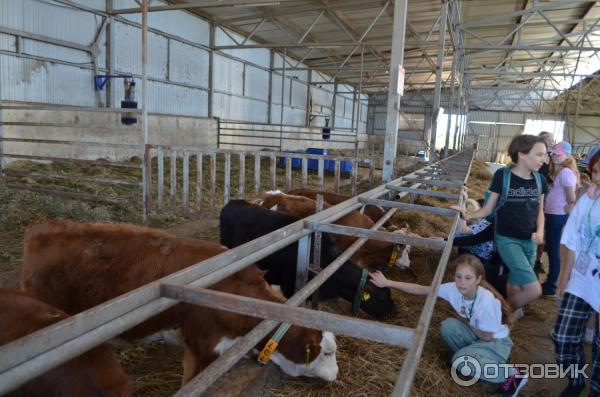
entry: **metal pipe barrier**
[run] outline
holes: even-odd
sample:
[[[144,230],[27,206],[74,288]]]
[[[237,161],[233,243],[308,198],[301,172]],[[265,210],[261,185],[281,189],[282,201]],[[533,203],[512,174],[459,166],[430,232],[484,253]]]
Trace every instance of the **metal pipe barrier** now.
[[[379,227],[389,219],[400,207],[398,202],[379,199],[396,193],[396,189],[407,183],[410,190],[401,192],[400,197],[418,194],[427,195],[434,190],[420,189],[424,186],[439,186],[460,189],[468,177],[474,150],[468,150],[371,190],[233,249],[182,270],[55,324],[0,347],[0,394],[13,390],[28,381],[138,324],[178,303],[180,299],[224,310],[234,309],[243,313],[250,311],[268,319],[262,322],[182,388],[176,396],[198,395],[231,367],[282,321],[293,324],[310,324],[319,329],[333,329],[342,334],[410,347],[394,389],[394,396],[408,396],[427,335],[437,294],[449,257],[459,213],[444,210],[442,215],[453,216],[453,223],[432,283],[433,289],[428,297],[416,330],[326,313],[317,313],[312,319],[308,319],[308,309],[288,309],[300,305],[370,238],[442,249],[441,243],[378,231]],[[298,240],[309,237],[313,230],[329,228],[325,223],[330,223],[374,200],[391,209],[368,231],[337,227],[329,231],[355,235],[359,239],[282,305],[207,291],[203,289],[250,265],[260,259]],[[441,213],[437,207],[420,206],[420,210]],[[377,336],[375,331],[379,326],[382,333]]]

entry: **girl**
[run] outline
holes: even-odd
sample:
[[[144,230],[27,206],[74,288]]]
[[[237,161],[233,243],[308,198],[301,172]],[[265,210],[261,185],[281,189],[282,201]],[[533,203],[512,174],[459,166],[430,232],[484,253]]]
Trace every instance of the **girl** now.
[[[449,317],[441,323],[441,335],[454,353],[452,360],[453,368],[458,369],[457,365],[465,362],[465,357],[477,360],[482,370],[481,378],[492,383],[501,383],[500,395],[515,396],[527,382],[527,374],[521,374],[516,368],[510,367],[507,374],[503,368],[496,371],[483,371],[485,364],[505,364],[511,352],[513,343],[509,336],[509,326],[502,323],[502,300],[497,298],[495,294],[483,286],[484,269],[482,263],[472,254],[462,254],[451,265],[454,271],[454,282],[445,283],[439,286],[438,296],[449,302],[458,315],[458,319]],[[372,282],[377,286],[395,288],[401,291],[417,295],[426,295],[431,291],[431,287],[422,285],[388,280],[381,272],[370,273]],[[508,311],[507,322],[510,322],[510,309]]]
[[[540,191],[538,191],[536,179],[532,173],[538,171],[546,157],[546,145],[543,138],[530,135],[520,135],[513,138],[507,151],[513,163],[511,168],[510,181],[506,202],[501,207],[495,208],[503,189],[503,170],[499,168],[494,175],[490,189],[491,193],[484,207],[472,213],[466,213],[465,209],[460,209],[462,216],[466,220],[488,217],[496,208],[496,246],[501,258],[509,269],[507,288],[507,295],[510,306],[516,311],[526,304],[538,298],[542,294],[541,286],[533,269],[536,253],[536,245],[543,242],[544,220],[543,199],[547,189],[545,178],[541,177]],[[523,313],[520,309],[517,313]]]
[[[556,292],[561,301],[561,305],[554,329],[551,334],[555,344],[555,356],[557,363],[566,368],[570,365],[579,365],[579,369],[584,368],[585,358],[582,343],[588,318],[594,313],[600,312],[600,144],[589,162],[588,169],[592,176],[592,183],[585,194],[576,203],[565,226],[561,242],[568,250],[565,266],[560,275]],[[592,354],[592,369],[590,379],[590,397],[600,397],[600,334],[596,332]],[[570,378],[569,384],[560,396],[578,396],[585,387],[583,375]],[[598,331],[597,320],[594,327]],[[573,375],[575,371],[568,373]]]
[[[549,263],[549,269],[548,276],[545,282],[542,286],[543,295],[551,296],[555,294],[556,284],[561,267],[560,248],[560,240],[563,228],[567,221],[569,214],[576,202],[576,189],[579,184],[579,174],[575,160],[571,157],[572,149],[571,145],[567,142],[559,142],[554,148],[551,154],[553,165],[551,168],[551,175],[553,180],[553,184],[547,196],[544,204],[545,220],[545,248],[548,255]]]

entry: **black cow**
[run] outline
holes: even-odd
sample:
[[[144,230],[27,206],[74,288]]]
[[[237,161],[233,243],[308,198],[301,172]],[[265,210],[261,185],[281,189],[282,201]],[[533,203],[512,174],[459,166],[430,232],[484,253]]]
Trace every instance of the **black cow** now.
[[[283,212],[273,211],[258,205],[251,204],[242,200],[231,200],[222,210],[220,216],[220,243],[232,248],[250,241],[295,222],[295,218]],[[297,259],[298,243],[296,242],[257,262],[257,266],[266,271],[265,278],[268,283],[279,285],[284,295],[289,298],[295,291],[296,265]],[[340,297],[349,301],[353,302],[357,293],[363,269],[351,261],[347,261],[319,288],[319,297],[324,300]],[[362,294],[360,308],[376,318],[387,318],[392,316],[397,312],[389,288],[379,288],[367,281]],[[335,243],[327,234],[322,234],[320,267],[328,266],[338,255]]]

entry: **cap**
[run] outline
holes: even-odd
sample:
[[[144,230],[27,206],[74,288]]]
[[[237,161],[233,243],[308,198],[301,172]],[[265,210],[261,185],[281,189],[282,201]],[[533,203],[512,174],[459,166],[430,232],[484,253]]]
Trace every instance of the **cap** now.
[[[552,154],[558,155],[562,155],[566,154],[568,155],[572,153],[572,145],[565,141],[562,141],[555,145],[553,149]]]

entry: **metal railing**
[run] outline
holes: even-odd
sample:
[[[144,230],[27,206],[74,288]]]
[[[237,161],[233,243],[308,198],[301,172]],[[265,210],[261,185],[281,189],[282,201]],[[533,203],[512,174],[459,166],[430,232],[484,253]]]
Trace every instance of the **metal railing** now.
[[[351,130],[333,129],[324,137],[321,127],[311,127],[281,124],[271,124],[226,120],[219,120],[218,147],[222,148],[267,149],[278,151],[300,150],[311,147],[322,148],[350,149],[355,151],[359,146],[359,134]]]
[[[230,368],[281,322],[289,323],[404,347],[409,349],[394,389],[393,396],[408,396],[421,355],[431,320],[439,286],[446,268],[459,215],[452,210],[380,199],[401,191],[400,196],[411,194],[429,195],[437,191],[424,189],[428,186],[440,186],[460,190],[468,176],[474,153],[470,149],[352,198],[259,238],[161,279],[0,347],[0,394],[13,390],[29,380],[115,336],[182,301],[265,318],[262,322],[177,392],[176,396],[198,395]],[[410,244],[443,250],[427,299],[416,329],[357,319],[347,316],[290,308],[300,305],[369,239],[380,239],[400,244]],[[206,290],[206,288],[289,244],[300,240],[298,256],[298,279],[308,280],[308,263],[311,233],[317,229],[360,237],[360,238],[283,304],[253,300],[249,298]],[[397,210],[405,208],[444,215],[454,218],[447,241],[410,237],[395,233],[377,231]],[[391,209],[369,230],[339,227],[329,230],[330,223],[368,203],[375,203]]]
[[[326,179],[332,180],[334,192],[339,193],[344,177],[341,169],[351,167],[350,171],[345,173],[351,187],[351,194],[356,196],[359,168],[367,168],[369,185],[374,186],[376,178],[374,163],[371,159],[339,156],[269,151],[251,151],[150,145],[150,157],[157,159],[157,170],[152,179],[156,181],[156,188],[157,210],[162,211],[165,207],[166,198],[165,183],[165,164],[167,156],[169,165],[168,182],[170,189],[169,197],[171,212],[189,216],[194,207],[197,216],[205,215],[204,207],[208,207],[208,214],[215,217],[217,201],[216,187],[218,183],[222,183],[223,193],[223,205],[227,204],[232,196],[233,188],[237,190],[236,198],[243,199],[250,190],[246,185],[246,163],[249,158],[254,164],[253,192],[257,193],[263,190],[264,166],[268,171],[268,189],[274,190],[279,189],[288,191],[298,187],[307,188],[308,182],[309,162],[314,162],[310,168],[316,168],[318,189],[324,191]],[[300,173],[300,186],[294,186],[292,175],[293,168],[298,168]],[[277,180],[277,161],[285,171],[283,180]],[[224,170],[222,182],[217,180],[217,168]],[[194,182],[190,177],[190,169],[196,166]],[[178,190],[178,175],[181,175],[180,196]],[[236,161],[237,175],[232,168],[232,161]],[[326,169],[333,169],[332,176],[326,176]],[[268,164],[263,164],[262,158],[268,160]],[[189,193],[195,189],[194,197]],[[207,190],[208,194],[203,193]]]
[[[246,185],[246,160],[254,161],[254,193],[262,190],[261,178],[265,178],[263,171],[268,168],[268,189],[290,190],[294,187],[293,168],[299,168],[301,188],[307,187],[309,167],[317,172],[318,188],[323,191],[327,180],[332,181],[334,191],[338,193],[344,178],[349,180],[352,195],[357,194],[358,168],[368,168],[370,187],[375,185],[375,169],[373,160],[346,156],[310,154],[276,151],[214,149],[202,147],[143,144],[139,138],[137,143],[103,142],[98,139],[60,139],[52,134],[30,133],[24,135],[14,131],[5,135],[2,127],[22,128],[43,127],[63,129],[76,128],[84,131],[87,126],[68,121],[63,123],[40,123],[29,120],[20,113],[21,120],[0,120],[0,180],[8,188],[58,196],[73,199],[135,205],[143,211],[145,222],[151,215],[169,210],[174,214],[185,216],[215,215],[218,205],[217,191],[222,189],[223,204],[227,203],[236,189],[238,198],[244,198],[249,189]],[[67,111],[78,110],[90,112],[90,108],[79,108],[25,104],[2,104],[0,110],[8,109],[34,114],[38,111],[58,110]],[[7,160],[27,160],[35,162],[62,162],[69,172],[57,172],[45,167],[23,167],[16,169],[7,164]],[[127,127],[108,125],[98,125],[94,127],[114,133],[120,131],[139,132],[139,126]],[[77,167],[100,167],[104,176],[94,176]],[[140,112],[134,109],[121,109],[99,110],[93,112],[120,113]],[[102,186],[119,186],[119,191],[110,195],[102,194]],[[285,177],[277,179],[277,159],[282,159]],[[237,174],[232,173],[232,157],[238,163]],[[217,163],[223,172],[222,178],[217,178]],[[133,157],[139,158],[141,162],[122,161]],[[118,168],[129,169],[127,173],[113,171]],[[169,183],[170,191],[166,190],[165,181]],[[344,172],[349,164],[351,171]],[[309,162],[315,162],[315,166],[309,166]],[[170,173],[165,178],[165,169]],[[166,168],[165,159],[170,161]],[[195,181],[189,178],[195,174]],[[262,159],[268,159],[264,165]]]

